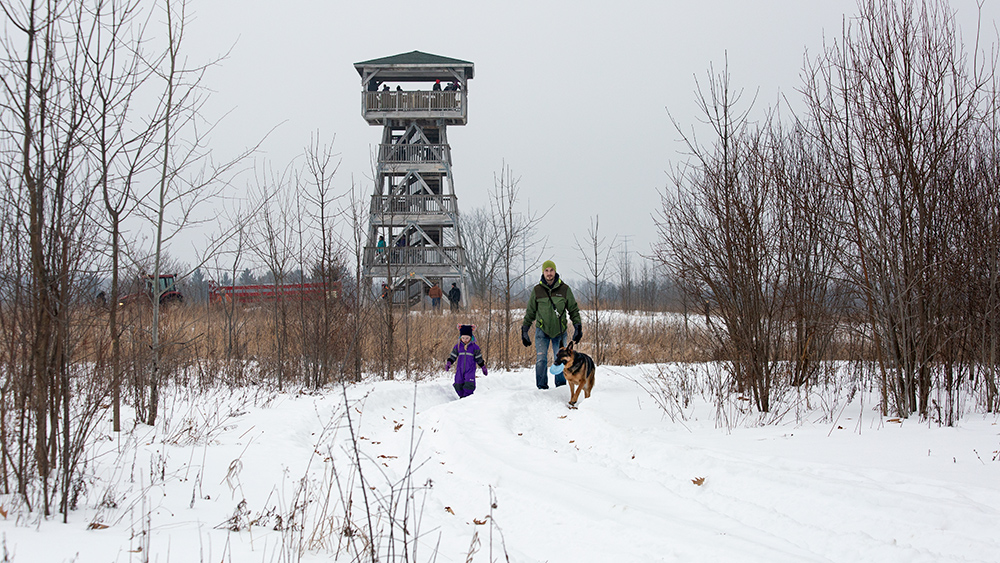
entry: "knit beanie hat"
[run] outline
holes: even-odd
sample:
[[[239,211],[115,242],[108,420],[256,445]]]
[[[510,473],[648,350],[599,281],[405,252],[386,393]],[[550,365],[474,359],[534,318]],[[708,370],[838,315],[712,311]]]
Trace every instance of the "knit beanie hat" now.
[[[556,266],[554,262],[551,260],[547,260],[542,264],[543,271],[548,268],[553,268],[551,269],[556,270]]]
[[[472,334],[474,327],[473,325],[460,325],[459,327],[460,335],[467,335],[472,336]]]

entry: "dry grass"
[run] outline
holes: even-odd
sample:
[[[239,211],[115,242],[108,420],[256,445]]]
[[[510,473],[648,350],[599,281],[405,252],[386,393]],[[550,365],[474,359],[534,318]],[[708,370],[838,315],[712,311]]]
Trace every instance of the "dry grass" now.
[[[532,367],[536,361],[534,347],[526,348],[521,344],[520,331],[524,310],[512,311],[512,325],[510,330],[504,330],[503,312],[476,307],[453,314],[447,311],[437,314],[429,310],[415,310],[407,314],[401,311],[395,312],[396,332],[396,357],[413,372],[418,374],[439,369],[459,338],[457,326],[461,324],[476,324],[476,337],[490,367],[498,365],[504,346],[509,350],[511,367]],[[705,336],[696,328],[685,329],[683,321],[673,316],[640,314],[630,315],[619,314],[602,324],[599,335],[603,344],[603,363],[615,365],[633,365],[639,363],[698,361],[708,359]],[[587,311],[582,311],[584,318],[584,336],[579,349],[588,353],[594,353],[594,327],[587,324]],[[368,349],[369,358],[377,351]]]
[[[386,374],[390,353],[393,376],[417,379],[440,370],[459,336],[457,324],[477,324],[476,337],[491,368],[499,365],[505,347],[509,352],[509,367],[531,367],[534,363],[534,348],[524,348],[519,338],[523,310],[511,311],[511,329],[504,330],[504,313],[476,306],[452,314],[446,307],[439,314],[421,306],[408,311],[399,308],[392,311],[392,347],[389,351],[386,310],[376,305],[355,312],[335,307],[326,318],[318,303],[293,302],[280,308],[272,303],[247,306],[197,305],[173,305],[163,309],[160,334],[165,372],[206,385],[222,382],[237,384],[270,381],[298,381],[305,384],[325,382],[359,370],[363,373]],[[704,335],[696,328],[687,329],[677,316],[639,313],[626,315],[617,312],[601,322],[602,363],[616,365],[703,360],[708,358]],[[141,383],[143,366],[149,362],[151,311],[148,305],[121,308],[123,354],[137,380]],[[88,313],[77,355],[81,361],[97,356],[107,357],[108,336],[103,313]],[[594,354],[596,331],[588,311],[583,311],[585,336],[579,349]]]

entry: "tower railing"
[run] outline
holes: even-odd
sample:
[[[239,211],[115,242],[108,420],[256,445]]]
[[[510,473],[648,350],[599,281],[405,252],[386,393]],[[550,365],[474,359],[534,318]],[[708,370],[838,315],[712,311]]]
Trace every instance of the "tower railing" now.
[[[451,112],[462,113],[463,107],[463,92],[459,91],[380,91],[372,92],[364,91],[363,96],[363,113],[368,114],[374,112],[390,112],[394,113],[403,112]]]
[[[445,144],[380,144],[378,160],[382,163],[393,164],[435,162],[450,162],[450,146]]]
[[[457,198],[453,195],[377,195],[372,197],[370,213],[374,216],[380,216],[414,214],[443,213],[454,213],[457,208]]]
[[[389,262],[393,265],[402,266],[439,266],[460,264],[464,258],[464,250],[460,247],[416,246],[400,247],[386,247],[382,248],[367,246],[364,250],[364,263],[376,268]]]

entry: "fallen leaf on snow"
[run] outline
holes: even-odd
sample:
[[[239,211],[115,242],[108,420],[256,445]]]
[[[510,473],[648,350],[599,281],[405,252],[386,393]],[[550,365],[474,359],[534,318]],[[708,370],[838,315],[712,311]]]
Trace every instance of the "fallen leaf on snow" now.
[[[446,506],[445,509],[448,512],[453,515],[455,514],[452,508]]]
[[[703,477],[699,477],[692,479],[692,483],[698,486],[702,486],[705,482],[705,478]]]
[[[486,516],[483,520],[473,519],[474,524],[477,525],[485,525],[487,520],[490,517]]]
[[[93,522],[87,526],[88,531],[89,530],[99,530],[106,529],[109,527],[106,525],[101,523]]]

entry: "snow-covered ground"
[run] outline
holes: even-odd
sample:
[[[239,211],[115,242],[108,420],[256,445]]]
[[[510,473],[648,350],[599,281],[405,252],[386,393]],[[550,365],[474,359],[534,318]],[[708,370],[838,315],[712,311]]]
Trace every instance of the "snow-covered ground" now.
[[[743,562],[1000,561],[1000,429],[996,416],[966,415],[957,428],[941,428],[912,420],[894,422],[878,417],[869,402],[838,407],[835,414],[809,411],[766,426],[719,428],[714,407],[697,395],[680,416],[668,417],[635,381],[658,370],[650,365],[623,368],[599,367],[594,395],[569,411],[567,387],[537,391],[531,369],[479,377],[475,396],[457,401],[447,376],[421,382],[374,382],[347,388],[349,411],[361,462],[357,472],[341,388],[317,394],[218,391],[194,396],[176,390],[164,407],[171,423],[154,428],[140,426],[116,439],[102,426],[89,453],[88,478],[67,524],[28,513],[10,495],[2,498],[7,515],[0,523],[7,559],[18,562],[108,562],[351,561],[374,529],[379,560],[561,562],[739,561]]]

